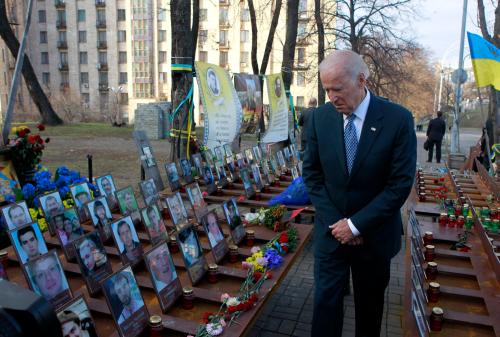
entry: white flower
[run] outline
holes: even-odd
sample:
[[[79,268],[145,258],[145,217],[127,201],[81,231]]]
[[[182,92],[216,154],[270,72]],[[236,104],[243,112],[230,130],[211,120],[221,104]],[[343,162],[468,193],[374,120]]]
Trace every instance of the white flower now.
[[[235,306],[239,304],[241,302],[235,297],[231,297],[227,299],[226,304],[228,307],[231,306]]]
[[[206,325],[206,331],[212,336],[217,336],[223,333],[223,328],[221,324],[218,324],[210,323]]]

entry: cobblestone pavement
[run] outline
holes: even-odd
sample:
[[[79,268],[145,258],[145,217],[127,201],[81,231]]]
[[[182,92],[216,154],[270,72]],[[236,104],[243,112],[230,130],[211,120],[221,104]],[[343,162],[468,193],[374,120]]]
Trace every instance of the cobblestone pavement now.
[[[310,336],[313,307],[314,280],[313,273],[314,258],[313,253],[313,244],[312,239],[303,250],[279,287],[268,301],[262,313],[248,334],[249,337],[278,337],[291,336],[306,337]],[[403,335],[402,324],[404,284],[404,257],[405,247],[403,239],[402,249],[399,254],[393,258],[391,265],[391,279],[387,289],[381,335],[383,337],[398,337]],[[354,337],[354,301],[352,293],[344,298],[344,316],[343,337]],[[480,136],[480,130],[463,130],[460,139],[462,152],[468,154],[469,147],[476,143]],[[425,167],[443,165],[426,163],[427,157],[427,152],[423,150],[423,143],[426,135],[420,131],[417,135],[418,140],[417,157],[419,164]],[[442,163],[447,159],[447,152],[444,145]]]

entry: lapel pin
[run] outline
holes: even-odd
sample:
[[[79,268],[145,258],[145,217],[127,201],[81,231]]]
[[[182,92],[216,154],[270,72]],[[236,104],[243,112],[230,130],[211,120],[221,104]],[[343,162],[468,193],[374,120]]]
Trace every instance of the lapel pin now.
[[[376,128],[375,127],[371,127],[371,131],[375,132],[376,130]]]

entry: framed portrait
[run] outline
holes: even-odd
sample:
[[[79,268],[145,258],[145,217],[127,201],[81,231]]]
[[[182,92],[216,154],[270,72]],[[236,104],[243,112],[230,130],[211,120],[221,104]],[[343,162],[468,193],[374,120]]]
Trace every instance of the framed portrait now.
[[[146,167],[151,167],[156,166],[156,162],[150,147],[148,146],[142,146],[142,151],[143,155],[141,159],[143,159],[143,160],[146,165]]]
[[[82,294],[64,305],[57,311],[57,317],[60,323],[62,332],[62,336],[79,337],[98,337],[97,334],[95,324],[87,304],[83,295]]]
[[[259,146],[254,146],[252,149],[254,157],[256,162],[260,162],[262,160],[262,156],[261,151]]]
[[[224,167],[223,162],[218,160],[218,161],[215,162],[215,169],[218,179],[218,185],[222,187],[224,187],[227,185],[228,179],[227,181],[227,176]]]
[[[157,204],[159,199],[159,197],[156,185],[153,178],[151,178],[146,180],[139,182],[139,186],[145,205],[148,206],[152,204]]]
[[[7,159],[6,155],[0,154],[0,202],[6,201],[6,197],[10,195],[15,197],[15,188],[20,188],[19,182],[12,160]]]
[[[424,288],[424,284],[420,282],[418,273],[414,264],[411,264],[411,275],[411,281],[414,289],[416,290],[420,300],[423,303],[427,303],[428,301],[427,295],[425,290]]]
[[[75,204],[77,210],[85,210],[85,204],[93,199],[92,198],[87,182],[83,182],[83,183],[76,184],[71,186],[70,187],[71,194]]]
[[[170,189],[171,187],[171,191],[177,191],[181,186],[179,176],[175,162],[171,162],[166,164],[165,165],[166,172],[169,183]]]
[[[111,230],[110,225],[113,220],[113,217],[110,209],[108,205],[107,200],[104,196],[100,197],[87,203],[86,205],[88,213],[91,217],[92,222],[95,228],[99,230],[101,237],[102,241],[107,241],[111,236]]]
[[[251,149],[245,149],[244,153],[247,161],[247,165],[249,165],[253,163],[254,163],[254,159],[253,154]]]
[[[201,152],[201,155],[204,161],[205,161],[205,165],[212,167],[214,166],[213,158],[214,156],[211,149],[207,149],[207,150]]]
[[[17,256],[21,265],[24,265],[28,262],[48,252],[48,249],[42,233],[37,222],[32,223],[10,231],[8,232],[13,246]]]
[[[207,193],[209,194],[213,193],[216,189],[215,184],[215,180],[213,175],[212,168],[210,165],[205,165],[203,169],[203,178],[207,189]]]
[[[101,195],[102,196],[106,197],[108,204],[109,208],[112,210],[118,209],[118,203],[115,195],[116,187],[113,179],[111,174],[107,174],[99,177],[95,179],[95,181]]]
[[[270,166],[275,177],[279,177],[281,175],[281,171],[275,156],[271,156],[270,162]]]
[[[268,145],[267,147],[266,143],[260,143],[259,145],[263,158],[267,158],[268,154],[269,156]]]
[[[285,147],[282,151],[283,151],[284,158],[286,163],[290,164],[291,162],[291,156],[289,147]]]
[[[39,203],[41,207],[48,225],[49,230],[51,235],[54,235],[55,233],[52,226],[52,219],[55,215],[60,214],[64,212],[64,207],[59,191],[55,191],[38,197]]]
[[[103,291],[110,310],[120,336],[125,337],[134,337],[139,336],[144,328],[147,324],[149,318],[149,314],[130,266],[125,266],[107,278],[103,283]]]
[[[67,260],[72,260],[76,257],[76,253],[72,244],[71,243],[75,240],[81,237],[84,233],[83,229],[81,226],[77,212],[75,208],[69,208],[71,209],[66,209],[62,215],[57,215],[56,218],[62,216],[62,227],[57,226],[55,229],[56,233],[56,236],[60,242]],[[60,221],[56,221],[57,224]]]
[[[237,165],[239,169],[245,168],[247,166],[247,162],[246,164],[244,157],[240,154],[240,156],[238,159],[238,153],[237,155]]]
[[[222,161],[224,158],[223,150],[222,146],[218,146],[214,148],[214,153],[217,160],[218,161]]]
[[[26,267],[27,280],[32,290],[37,294],[43,297],[54,306],[56,310],[66,303],[73,297],[65,274],[61,264],[56,250],[51,250],[51,251],[28,262],[25,267]]]
[[[236,200],[234,197],[229,200],[223,203],[223,208],[226,219],[229,226],[231,235],[235,244],[239,244],[242,241],[246,234],[243,225],[239,212]]]
[[[236,170],[236,167],[232,158],[233,157],[226,157],[226,164],[228,175],[228,179],[231,179],[231,181],[235,181],[239,178],[238,177]]]
[[[417,254],[416,250],[415,249],[415,245],[412,240],[410,243],[411,247],[410,246],[411,258],[412,263],[415,267],[416,275],[421,286],[423,289],[426,280],[426,276],[425,274],[423,265],[424,261],[421,261]]]
[[[255,191],[251,181],[249,172],[247,168],[244,168],[240,169],[240,174],[244,187],[245,193],[248,198],[252,198],[255,194]]]
[[[193,179],[191,165],[189,161],[185,158],[184,158],[180,160],[180,166],[182,171],[183,177],[185,184],[189,184],[193,182]]]
[[[201,191],[197,183],[194,183],[187,186],[186,189],[190,203],[191,203],[195,216],[198,222],[200,222],[202,216],[208,212],[208,208],[206,203],[203,198]]]
[[[101,282],[112,273],[112,267],[107,257],[106,252],[100,237],[99,232],[93,231],[72,242],[75,249],[78,263],[90,294],[93,295],[97,293],[101,288]]]
[[[417,297],[416,291],[412,290],[411,295],[411,310],[415,320],[419,336],[420,337],[428,337],[430,331],[427,320],[426,311],[420,306],[419,301]]]
[[[168,237],[166,227],[157,205],[153,204],[142,209],[141,212],[142,221],[149,236],[152,243],[153,244],[163,241],[168,240]]]
[[[138,203],[135,197],[134,191],[131,186],[122,189],[115,192],[118,200],[120,211],[124,216],[130,215],[133,221],[136,225],[140,223],[141,220],[140,215]]]
[[[279,167],[284,168],[286,168],[286,164],[282,150],[280,150],[276,152],[276,156]]]
[[[114,240],[118,249],[123,264],[129,264],[134,265],[141,261],[143,252],[142,247],[132,220],[130,216],[126,216],[112,223],[111,226]]]
[[[202,158],[200,153],[196,153],[191,156],[191,159],[194,167],[195,167],[197,174],[198,177],[203,177],[203,163]]]
[[[12,203],[8,205],[1,208],[2,214],[4,220],[8,230],[12,230],[23,226],[32,222],[32,218],[26,203],[25,201],[21,201],[17,203]]]
[[[166,312],[176,301],[182,294],[182,287],[176,272],[174,264],[166,242],[162,242],[155,246],[144,255],[144,257],[153,285],[154,289],[163,312]]]
[[[253,179],[255,183],[257,190],[262,190],[264,186],[262,180],[259,166],[256,164],[252,164],[251,166]]]
[[[297,164],[297,167],[299,175],[302,176],[303,170],[302,171],[303,165],[303,161],[299,160]]]
[[[297,144],[296,143],[296,138],[294,132],[294,130],[289,130],[288,136],[289,136],[290,143],[293,145]]]
[[[188,225],[181,230],[177,232],[177,241],[179,244],[187,271],[192,284],[196,284],[203,277],[207,270],[207,266],[197,234],[192,225]]]
[[[262,170],[262,174],[264,182],[264,183],[271,184],[273,181],[270,170],[269,165],[267,160],[262,160],[261,164]]]
[[[208,239],[212,252],[215,262],[218,263],[222,260],[229,250],[228,245],[225,239],[221,228],[218,222],[217,216],[214,211],[209,211],[202,219],[202,224]]]
[[[299,174],[296,166],[294,166],[296,165],[292,166],[291,171],[292,178],[295,180],[296,179],[299,177]]]
[[[188,218],[187,211],[183,203],[182,197],[179,192],[177,192],[171,196],[166,198],[168,208],[173,222],[178,231],[188,224]]]
[[[233,154],[232,147],[230,143],[226,143],[228,144],[224,144],[223,146],[225,154],[225,156],[230,158],[233,159]]]

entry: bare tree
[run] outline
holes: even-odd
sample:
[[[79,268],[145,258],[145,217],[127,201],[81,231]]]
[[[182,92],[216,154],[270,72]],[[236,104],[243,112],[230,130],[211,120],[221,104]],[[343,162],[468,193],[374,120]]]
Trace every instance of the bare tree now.
[[[292,79],[292,71],[294,67],[294,62],[297,37],[298,24],[298,20],[299,0],[288,0],[287,5],[286,32],[285,42],[283,50],[282,69],[284,86],[287,93],[287,97],[290,95],[289,92]]]
[[[59,125],[63,123],[62,119],[59,117],[53,109],[50,102],[41,87],[35,73],[28,56],[25,53],[22,70],[23,77],[26,83],[28,90],[33,101],[37,107],[42,118],[42,123],[49,125]],[[11,28],[7,15],[6,0],[0,0],[0,36],[4,41],[14,58],[16,58],[18,54],[20,45],[18,40]]]
[[[325,54],[325,31],[322,14],[323,6],[321,0],[315,0],[315,20],[317,28],[318,47],[317,54],[318,52],[317,59],[318,65],[323,61]],[[319,71],[317,75],[318,83],[318,101],[319,105],[325,104],[325,93],[320,80]]]
[[[493,29],[493,34],[490,34],[487,21],[486,22],[485,8],[483,0],[477,0],[478,8],[478,17],[479,25],[483,37],[500,49],[500,0],[498,0],[495,9],[495,17]],[[495,126],[493,129],[493,139],[489,141],[491,145],[500,141],[500,110],[498,107],[498,103],[499,95],[497,90],[492,86],[490,86],[490,101],[488,113],[488,117]]]

